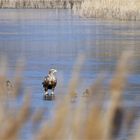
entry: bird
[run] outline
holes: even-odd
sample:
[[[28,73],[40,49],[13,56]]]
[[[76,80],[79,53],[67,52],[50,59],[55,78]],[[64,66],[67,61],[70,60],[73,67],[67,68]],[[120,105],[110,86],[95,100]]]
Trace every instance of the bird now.
[[[43,87],[45,91],[45,95],[44,93],[45,96],[49,95],[48,90],[48,89],[52,91],[51,94],[52,95],[54,95],[54,90],[57,84],[57,79],[55,73],[58,71],[55,69],[50,69],[47,76],[46,75],[42,83]]]
[[[90,89],[86,89],[83,93],[83,97],[88,97],[90,95],[89,90]]]
[[[12,88],[12,84],[10,80],[6,80],[6,84],[7,88]]]

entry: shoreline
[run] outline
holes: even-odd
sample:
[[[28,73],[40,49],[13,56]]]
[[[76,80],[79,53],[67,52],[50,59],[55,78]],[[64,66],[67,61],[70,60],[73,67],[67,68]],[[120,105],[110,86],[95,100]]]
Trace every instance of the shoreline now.
[[[80,7],[80,6],[82,2],[82,0],[19,0],[21,1],[17,0],[0,0],[0,9],[73,9],[73,7]]]
[[[96,0],[85,0],[81,3],[81,7],[79,9],[75,8],[75,13],[79,14],[81,17],[92,18],[97,18],[111,20],[128,21],[140,21],[140,1],[138,0],[134,0],[130,2],[129,0]]]
[[[87,18],[92,18],[109,20],[128,21],[140,21],[140,4],[139,0],[134,0],[130,2],[127,0],[84,0],[0,0],[0,9],[72,9],[76,15],[79,15],[80,17]]]

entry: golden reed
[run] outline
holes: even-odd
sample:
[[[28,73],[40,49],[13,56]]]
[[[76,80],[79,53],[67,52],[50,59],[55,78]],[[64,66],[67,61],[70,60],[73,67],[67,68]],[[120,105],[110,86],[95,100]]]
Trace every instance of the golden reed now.
[[[140,20],[140,1],[138,0],[84,0],[82,3],[80,9],[74,8],[76,12],[78,12],[81,16],[85,17],[94,18],[108,19],[125,20]]]
[[[55,101],[57,105],[53,119],[44,120],[43,116],[46,110],[41,109],[31,112],[31,101],[28,92],[21,95],[22,82],[21,73],[24,67],[19,65],[18,65],[15,73],[15,77],[12,81],[8,81],[5,73],[7,68],[6,64],[4,60],[0,63],[1,68],[0,75],[0,136],[0,140],[19,140],[20,136],[19,135],[25,124],[29,122],[33,125],[32,130],[41,123],[43,123],[42,127],[38,129],[33,131],[33,138],[28,139],[43,140],[80,140],[78,139],[87,140],[113,140],[120,135],[122,131],[127,132],[131,131],[135,118],[135,111],[133,110],[128,112],[124,109],[123,102],[123,92],[125,88],[127,80],[127,76],[129,75],[130,66],[127,65],[132,58],[132,52],[127,52],[122,55],[116,68],[116,71],[110,83],[108,88],[107,93],[102,92],[104,88],[104,84],[105,76],[99,76],[95,82],[88,88],[88,95],[85,97],[81,97],[80,98],[78,94],[75,103],[71,102],[71,98],[73,98],[73,93],[76,89],[80,80],[79,75],[81,68],[85,58],[80,55],[77,62],[74,67],[73,76],[70,81],[69,86],[66,97],[65,96],[63,100],[58,98]],[[25,99],[20,107],[13,107],[9,106],[9,100],[18,100],[18,96]],[[140,132],[133,132],[133,135],[127,137],[128,140],[138,140]],[[107,106],[104,104],[109,103]]]

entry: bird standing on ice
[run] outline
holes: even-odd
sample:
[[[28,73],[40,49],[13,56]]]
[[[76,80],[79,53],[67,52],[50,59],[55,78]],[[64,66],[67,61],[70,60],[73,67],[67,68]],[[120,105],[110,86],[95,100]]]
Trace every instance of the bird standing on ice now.
[[[54,95],[54,90],[57,84],[57,79],[55,75],[55,73],[58,71],[54,69],[50,69],[48,74],[44,79],[44,81],[42,82],[45,92],[45,96],[48,95],[49,95],[48,91],[49,90],[47,89],[52,90],[51,95]]]

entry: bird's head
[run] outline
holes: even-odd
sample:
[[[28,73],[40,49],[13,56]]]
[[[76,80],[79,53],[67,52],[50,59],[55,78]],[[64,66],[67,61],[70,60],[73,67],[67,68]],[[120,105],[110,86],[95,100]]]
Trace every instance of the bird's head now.
[[[58,71],[55,69],[50,69],[49,72],[49,74],[54,74]]]

